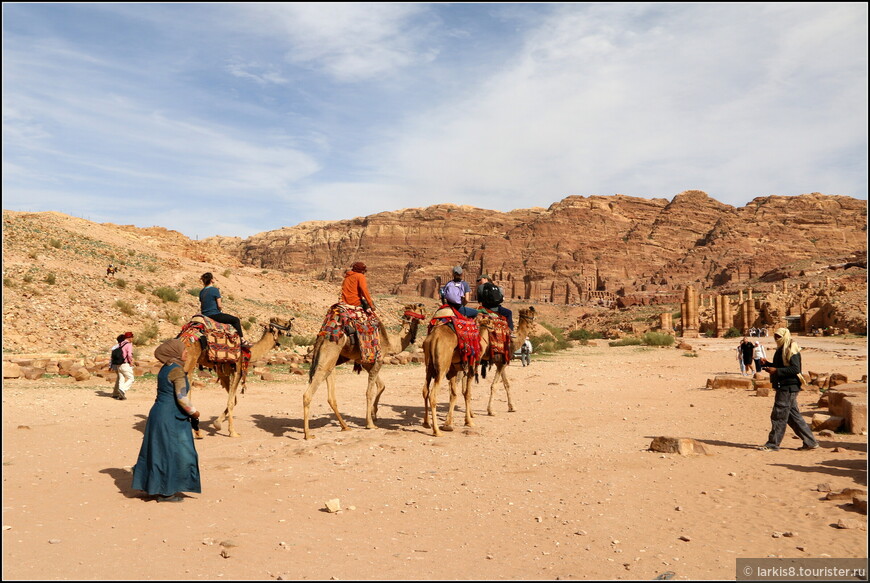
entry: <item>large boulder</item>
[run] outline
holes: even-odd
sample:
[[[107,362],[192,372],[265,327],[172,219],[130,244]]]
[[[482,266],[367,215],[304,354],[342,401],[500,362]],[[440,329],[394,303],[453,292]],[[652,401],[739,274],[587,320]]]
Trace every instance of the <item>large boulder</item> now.
[[[2,361],[2,374],[4,379],[20,378],[22,375],[21,367],[17,364],[12,362]]]
[[[855,434],[860,434],[867,431],[867,408],[868,404],[867,389],[867,383],[846,383],[837,386],[835,390],[828,391],[828,408],[831,415],[845,418],[845,431]]]
[[[751,390],[755,388],[755,386],[752,378],[742,377],[738,377],[727,375],[716,375],[711,384],[708,380],[708,386],[713,389],[733,388],[734,389],[746,389]]]

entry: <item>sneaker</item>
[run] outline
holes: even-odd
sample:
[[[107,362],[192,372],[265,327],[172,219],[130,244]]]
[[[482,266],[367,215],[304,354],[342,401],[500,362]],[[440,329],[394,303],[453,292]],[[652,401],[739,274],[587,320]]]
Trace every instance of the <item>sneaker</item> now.
[[[817,443],[816,444],[809,446],[805,444],[801,447],[797,449],[799,450],[812,450],[817,449],[821,446]]]
[[[769,445],[762,445],[764,446],[760,446],[757,448],[761,451],[778,451],[780,447]]]
[[[122,393],[120,395],[116,397],[119,400],[127,400],[126,394]]]

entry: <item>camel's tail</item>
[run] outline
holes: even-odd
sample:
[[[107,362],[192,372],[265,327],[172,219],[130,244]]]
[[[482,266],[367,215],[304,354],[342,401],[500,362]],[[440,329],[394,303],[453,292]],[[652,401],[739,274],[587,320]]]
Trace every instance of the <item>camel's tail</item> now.
[[[312,361],[310,365],[309,374],[309,382],[312,380],[317,368],[319,357],[321,347],[327,336],[318,336],[314,344],[312,352]]]

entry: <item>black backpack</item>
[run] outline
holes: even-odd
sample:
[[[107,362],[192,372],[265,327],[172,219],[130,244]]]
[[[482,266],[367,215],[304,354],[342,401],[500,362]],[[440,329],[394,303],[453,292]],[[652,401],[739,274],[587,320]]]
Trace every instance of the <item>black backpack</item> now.
[[[122,348],[119,346],[111,350],[111,358],[110,363],[115,366],[119,365],[124,364],[125,360]]]
[[[481,287],[480,294],[479,292],[480,302],[485,306],[495,306],[499,305],[503,302],[504,297],[499,287],[490,282],[486,282]]]

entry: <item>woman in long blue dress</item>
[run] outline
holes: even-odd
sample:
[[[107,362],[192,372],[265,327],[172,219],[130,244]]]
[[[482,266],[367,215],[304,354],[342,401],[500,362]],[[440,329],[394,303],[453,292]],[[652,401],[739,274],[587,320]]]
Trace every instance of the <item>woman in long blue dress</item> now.
[[[158,374],[157,397],[149,413],[138,458],[133,470],[132,487],[155,497],[158,502],[179,502],[183,500],[180,492],[201,493],[201,487],[197,453],[195,449],[190,420],[199,418],[200,413],[192,405],[189,398],[189,382],[183,368],[186,351],[184,343],[178,339],[172,339],[161,344],[155,351],[155,356],[163,365]]]

